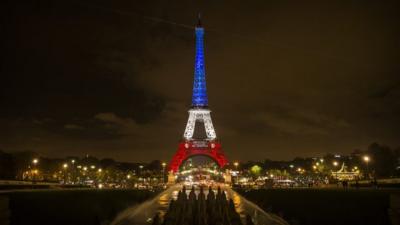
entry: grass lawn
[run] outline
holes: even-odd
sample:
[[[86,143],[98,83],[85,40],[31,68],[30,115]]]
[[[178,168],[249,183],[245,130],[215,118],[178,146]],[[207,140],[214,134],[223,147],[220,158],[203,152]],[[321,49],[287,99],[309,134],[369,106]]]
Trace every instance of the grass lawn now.
[[[282,216],[288,221],[294,224],[307,225],[345,225],[383,225],[390,224],[390,220],[388,214],[388,210],[390,206],[390,197],[391,191],[386,190],[364,189],[349,189],[345,190],[341,189],[265,189],[261,190],[239,191],[243,196],[257,204],[266,211],[272,212]]]
[[[16,192],[1,194],[1,197],[8,196],[9,200],[9,208],[11,212],[11,225],[98,225],[111,220],[121,211],[129,207],[153,197],[157,193],[153,192],[138,190],[119,190],[77,189],[73,190],[39,190]]]

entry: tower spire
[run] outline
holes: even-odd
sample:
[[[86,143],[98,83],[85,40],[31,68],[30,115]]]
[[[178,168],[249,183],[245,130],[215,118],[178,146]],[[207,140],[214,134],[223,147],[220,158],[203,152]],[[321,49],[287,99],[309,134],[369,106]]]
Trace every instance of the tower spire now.
[[[204,62],[204,28],[202,27],[200,13],[198,16],[198,23],[196,27],[195,26],[196,46],[195,62],[194,81],[193,85],[192,106],[194,108],[207,108],[208,104],[208,99],[206,89],[205,69]]]
[[[198,16],[198,22],[196,27],[202,27],[201,20],[201,13],[199,13]]]

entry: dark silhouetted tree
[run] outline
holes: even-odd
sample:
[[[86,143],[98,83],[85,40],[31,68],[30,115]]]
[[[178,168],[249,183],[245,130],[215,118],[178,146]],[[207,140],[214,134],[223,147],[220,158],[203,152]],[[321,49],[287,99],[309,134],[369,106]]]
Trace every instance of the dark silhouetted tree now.
[[[394,151],[393,151],[387,146],[381,145],[377,143],[373,143],[368,147],[367,154],[369,154],[371,158],[370,167],[371,170],[375,172],[375,175],[379,178],[385,177],[389,177],[394,175],[396,171],[397,161]]]

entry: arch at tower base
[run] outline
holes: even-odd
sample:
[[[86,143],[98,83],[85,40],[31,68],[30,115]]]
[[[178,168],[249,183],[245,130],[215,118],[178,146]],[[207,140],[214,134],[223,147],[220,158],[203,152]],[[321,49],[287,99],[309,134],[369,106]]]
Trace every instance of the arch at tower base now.
[[[198,155],[202,155],[207,156],[212,159],[217,163],[220,168],[223,168],[228,162],[225,155],[222,150],[221,145],[218,141],[208,141],[204,140],[200,141],[192,140],[194,141],[183,141],[179,143],[178,149],[171,161],[169,165],[169,170],[173,172],[177,172],[184,161],[191,157]]]

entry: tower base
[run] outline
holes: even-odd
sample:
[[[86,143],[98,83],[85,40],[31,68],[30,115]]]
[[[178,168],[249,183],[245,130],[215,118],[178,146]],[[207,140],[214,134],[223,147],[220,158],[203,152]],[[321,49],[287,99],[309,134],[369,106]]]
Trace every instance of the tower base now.
[[[225,166],[228,162],[222,150],[221,145],[218,141],[191,140],[189,141],[183,141],[179,143],[178,149],[174,156],[169,165],[169,170],[175,173],[178,171],[181,164],[189,158],[194,156],[199,155],[207,156],[215,161],[221,168]]]

